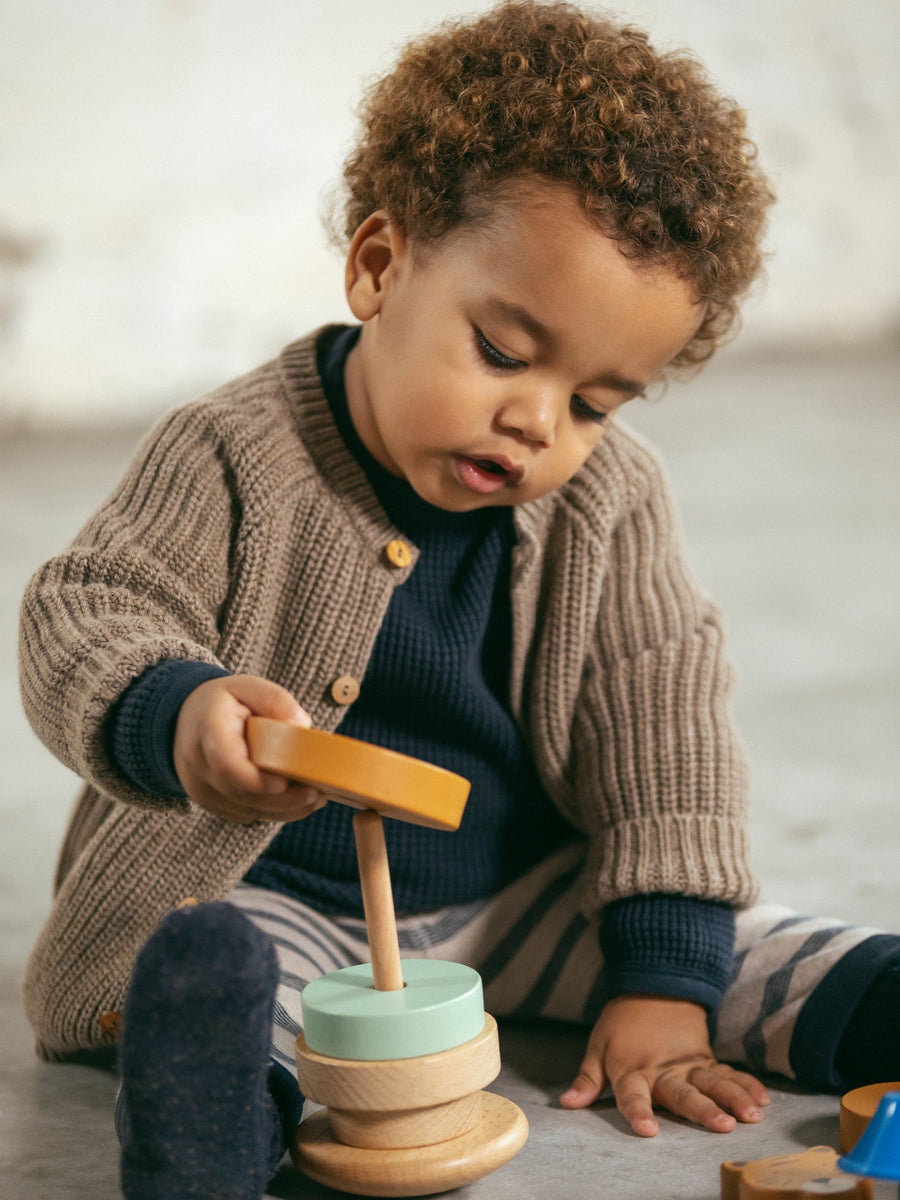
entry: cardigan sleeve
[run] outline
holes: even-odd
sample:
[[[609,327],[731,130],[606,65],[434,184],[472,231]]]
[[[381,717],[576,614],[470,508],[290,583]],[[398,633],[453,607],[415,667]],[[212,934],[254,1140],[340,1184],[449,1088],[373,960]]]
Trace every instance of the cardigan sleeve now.
[[[611,477],[620,472],[619,492],[627,497],[612,527],[601,583],[594,638],[582,673],[574,720],[576,806],[591,843],[588,872],[589,906],[595,909],[616,898],[651,893],[679,894],[736,905],[750,904],[756,893],[748,846],[748,774],[745,750],[733,724],[730,708],[735,674],[724,647],[723,621],[718,608],[695,580],[686,560],[677,511],[661,465],[648,447],[629,433],[609,449],[606,466]]]
[[[62,554],[42,566],[30,580],[22,602],[19,645],[21,691],[28,718],[41,740],[63,763],[102,793],[144,806],[188,809],[185,797],[148,794],[136,786],[109,760],[103,730],[109,711],[128,685],[149,666],[173,658],[223,667],[216,656],[218,613],[228,593],[231,546],[238,504],[222,450],[211,421],[191,406],[171,414],[149,435],[117,489]]]

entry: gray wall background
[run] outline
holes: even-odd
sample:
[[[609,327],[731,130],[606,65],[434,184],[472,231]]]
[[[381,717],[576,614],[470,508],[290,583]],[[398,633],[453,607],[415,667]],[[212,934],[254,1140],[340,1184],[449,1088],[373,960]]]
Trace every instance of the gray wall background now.
[[[53,426],[139,420],[259,363],[307,328],[345,315],[339,258],[328,247],[318,219],[323,194],[338,176],[363,78],[385,70],[401,42],[444,17],[491,6],[428,0],[173,0],[4,0],[0,19],[0,425]],[[651,30],[657,45],[688,45],[697,51],[721,86],[744,105],[781,198],[770,234],[770,285],[747,305],[744,333],[728,356],[845,351],[865,352],[896,339],[900,325],[900,70],[900,7],[895,0],[625,0],[615,10]]]

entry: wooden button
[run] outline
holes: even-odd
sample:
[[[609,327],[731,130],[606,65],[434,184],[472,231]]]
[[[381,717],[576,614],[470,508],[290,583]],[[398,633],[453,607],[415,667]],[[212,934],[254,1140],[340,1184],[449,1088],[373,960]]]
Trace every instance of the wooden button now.
[[[116,1011],[111,1011],[101,1014],[99,1022],[101,1032],[106,1039],[114,1042],[119,1040],[121,1025],[121,1014]]]
[[[331,694],[334,701],[342,705],[348,705],[352,703],[360,696],[360,683],[355,679],[347,674],[336,679],[331,688]]]
[[[388,543],[385,552],[388,561],[394,568],[404,568],[410,565],[412,558],[412,554],[408,545],[401,540],[395,539]]]

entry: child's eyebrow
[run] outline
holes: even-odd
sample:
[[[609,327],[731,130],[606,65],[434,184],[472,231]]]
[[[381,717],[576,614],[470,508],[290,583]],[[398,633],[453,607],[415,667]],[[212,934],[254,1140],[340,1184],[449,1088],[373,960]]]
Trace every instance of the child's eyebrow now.
[[[534,339],[546,344],[551,343],[555,340],[551,330],[525,308],[513,302],[505,300],[499,297],[492,297],[487,300],[487,307],[491,315],[510,321],[518,325]]]
[[[555,344],[556,339],[553,333],[548,327],[525,308],[517,303],[498,297],[491,297],[486,300],[486,307],[490,315],[515,323],[535,340],[546,346]],[[645,391],[647,384],[626,378],[611,372],[605,372],[594,381],[599,385],[623,393],[628,399],[637,396]]]

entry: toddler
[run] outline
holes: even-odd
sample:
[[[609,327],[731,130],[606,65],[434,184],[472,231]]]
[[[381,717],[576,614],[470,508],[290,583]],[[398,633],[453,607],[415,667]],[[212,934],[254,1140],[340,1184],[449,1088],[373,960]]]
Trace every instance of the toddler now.
[[[671,373],[699,367],[734,328],[739,302],[760,268],[760,240],[771,195],[737,106],[719,96],[689,55],[655,53],[643,33],[565,4],[515,0],[411,44],[364,100],[360,138],[345,167],[345,287],[354,324],[325,326],[290,345],[273,361],[166,417],[144,442],[122,482],[65,552],[38,570],[23,599],[21,649],[23,699],[37,734],[85,781],[60,854],[54,908],[29,962],[24,996],[42,1057],[63,1060],[117,1048],[123,1082],[116,1114],[126,1198],[260,1198],[302,1114],[293,1061],[301,987],[313,977],[368,958],[349,809],[254,767],[243,734],[251,713],[340,732],[434,762],[472,780],[471,798],[457,834],[387,822],[402,952],[469,963],[482,974],[488,1011],[574,1021],[585,1028],[584,1064],[560,1099],[567,1109],[589,1106],[607,1086],[635,1132],[654,1136],[660,1107],[717,1132],[760,1119],[769,1097],[755,1074],[776,1070],[815,1087],[837,1088],[899,1075],[900,937],[758,905],[747,845],[746,763],[729,714],[732,679],[717,609],[689,572],[666,480],[653,450],[622,423],[619,411]]]

